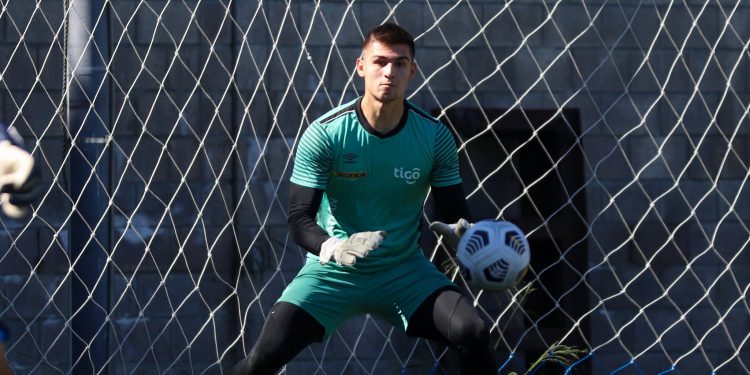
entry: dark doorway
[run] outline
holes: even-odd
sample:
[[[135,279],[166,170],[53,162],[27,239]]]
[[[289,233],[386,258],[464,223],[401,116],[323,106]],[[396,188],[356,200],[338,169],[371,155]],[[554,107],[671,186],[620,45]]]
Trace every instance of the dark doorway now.
[[[524,316],[507,332],[500,333],[508,343],[520,343],[516,355],[527,365],[543,354],[555,342],[585,350],[589,328],[586,320],[576,327],[574,321],[588,311],[588,290],[581,276],[587,269],[586,221],[584,164],[580,141],[580,121],[578,109],[565,109],[559,112],[552,110],[455,108],[447,110],[441,120],[453,130],[459,144],[467,145],[459,151],[465,192],[471,195],[467,202],[475,219],[501,217],[516,224],[528,234],[532,253],[531,268],[524,281],[532,281],[534,290],[523,304]],[[561,368],[545,365],[537,373],[559,373]],[[572,373],[587,373],[591,371],[583,364],[578,364]],[[496,298],[497,306],[493,307],[489,300],[490,309],[497,308],[497,315],[504,307],[502,298]]]

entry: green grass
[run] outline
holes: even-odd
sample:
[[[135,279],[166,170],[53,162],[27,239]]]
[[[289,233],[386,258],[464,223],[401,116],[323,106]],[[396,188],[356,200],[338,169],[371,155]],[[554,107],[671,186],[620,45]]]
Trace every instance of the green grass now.
[[[534,362],[530,365],[528,370],[523,374],[527,375],[547,363],[553,363],[566,368],[579,359],[581,355],[587,353],[586,350],[571,346],[556,343],[551,346],[549,350],[542,355]],[[517,372],[511,372],[506,375],[519,375]]]

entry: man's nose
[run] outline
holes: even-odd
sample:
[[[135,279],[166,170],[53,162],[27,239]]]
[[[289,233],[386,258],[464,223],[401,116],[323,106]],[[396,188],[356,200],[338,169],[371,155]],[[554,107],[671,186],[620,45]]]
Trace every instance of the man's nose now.
[[[385,76],[389,77],[392,76],[394,69],[394,64],[392,63],[387,63],[384,68],[384,72]]]

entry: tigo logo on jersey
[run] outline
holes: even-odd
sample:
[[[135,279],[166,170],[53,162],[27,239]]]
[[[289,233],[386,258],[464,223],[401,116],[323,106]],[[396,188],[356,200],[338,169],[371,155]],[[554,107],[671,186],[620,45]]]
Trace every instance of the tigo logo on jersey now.
[[[394,177],[405,180],[407,184],[412,184],[416,182],[420,177],[420,172],[421,172],[419,168],[414,168],[411,170],[406,169],[405,171],[403,167],[394,168]]]

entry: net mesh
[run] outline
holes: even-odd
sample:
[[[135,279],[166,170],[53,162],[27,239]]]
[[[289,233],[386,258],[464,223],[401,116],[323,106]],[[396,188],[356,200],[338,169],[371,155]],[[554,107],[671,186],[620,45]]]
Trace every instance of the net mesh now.
[[[392,1],[258,2],[223,0],[3,1],[0,13],[0,114],[23,135],[40,168],[46,189],[26,220],[0,219],[0,318],[11,331],[5,350],[15,373],[224,373],[249,352],[273,303],[303,264],[305,254],[291,241],[286,228],[286,202],[294,149],[305,127],[324,112],[362,94],[362,83],[353,70],[364,33],[387,19],[402,24],[415,35],[419,70],[408,98],[443,121],[457,136],[467,200],[475,217],[512,220],[527,232],[532,251],[532,268],[523,283],[503,294],[466,290],[491,326],[500,373],[572,370],[579,373],[748,372],[750,236],[748,89],[749,6],[740,1]],[[369,314],[345,323],[329,340],[306,349],[284,369],[288,373],[458,373],[456,355],[439,344],[409,337]],[[451,255],[426,230],[421,237],[425,254],[461,286]],[[429,202],[424,219],[433,218]]]

